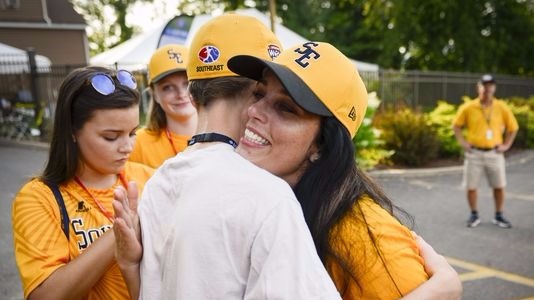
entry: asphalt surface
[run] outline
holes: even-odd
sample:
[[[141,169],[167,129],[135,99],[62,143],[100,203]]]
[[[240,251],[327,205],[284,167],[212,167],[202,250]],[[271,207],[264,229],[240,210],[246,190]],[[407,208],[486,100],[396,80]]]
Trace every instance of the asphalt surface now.
[[[461,167],[429,170],[390,171],[373,174],[398,206],[404,209],[413,216],[415,223],[414,229],[448,259],[458,272],[463,283],[464,290],[463,299],[505,300],[534,299],[534,151],[526,151],[508,158],[508,184],[505,203],[505,215],[513,224],[513,229],[502,229],[491,224],[494,208],[491,190],[483,183],[479,192],[479,212],[482,222],[477,228],[470,229],[465,226],[469,211],[463,190],[460,185],[461,179]],[[14,196],[24,182],[42,170],[47,156],[47,149],[41,147],[16,145],[0,141],[0,299],[22,299],[22,292],[18,272],[14,260],[11,227],[11,203]]]

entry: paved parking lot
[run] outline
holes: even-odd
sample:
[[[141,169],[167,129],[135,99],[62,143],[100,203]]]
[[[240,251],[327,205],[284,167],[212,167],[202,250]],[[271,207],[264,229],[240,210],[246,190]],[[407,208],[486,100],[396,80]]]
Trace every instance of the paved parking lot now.
[[[466,228],[465,222],[469,214],[464,193],[460,186],[461,176],[458,168],[451,168],[442,172],[396,172],[399,174],[373,174],[392,197],[396,204],[408,211],[415,219],[415,230],[434,246],[440,252],[445,255],[460,274],[464,287],[464,299],[473,300],[507,300],[534,299],[534,150],[509,159],[508,176],[509,185],[506,193],[505,214],[515,226],[511,229],[501,229],[490,223],[493,216],[493,202],[490,189],[486,187],[481,189],[479,202],[482,221],[480,226],[472,229]],[[22,184],[31,176],[42,170],[46,157],[46,149],[0,143],[0,234],[0,299],[22,299],[21,287],[13,256],[11,229],[11,201]]]
[[[508,159],[508,184],[505,203],[505,216],[510,219],[514,227],[510,229],[501,229],[491,223],[494,212],[492,193],[484,181],[479,192],[479,212],[482,222],[477,228],[466,228],[466,221],[469,213],[465,192],[461,187],[461,168],[450,168],[445,172],[398,172],[394,175],[390,174],[379,174],[375,176],[397,204],[409,212],[415,219],[415,230],[444,255],[460,274],[464,288],[463,299],[500,300],[534,299],[534,151],[529,151]]]

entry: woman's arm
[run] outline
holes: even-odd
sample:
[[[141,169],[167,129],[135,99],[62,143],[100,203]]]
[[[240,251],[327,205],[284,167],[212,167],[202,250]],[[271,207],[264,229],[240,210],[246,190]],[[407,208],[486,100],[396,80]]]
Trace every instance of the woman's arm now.
[[[114,238],[113,233],[109,229],[87,247],[81,254],[69,261],[69,241],[60,227],[58,206],[55,197],[49,187],[40,180],[34,179],[22,187],[14,200],[12,212],[13,231],[16,261],[19,269],[24,289],[25,296],[29,299],[76,299],[86,296],[109,268],[113,260]]]
[[[140,263],[142,256],[142,250],[139,218],[137,214],[138,193],[136,184],[133,182],[128,183],[128,191],[121,187],[116,189],[114,195],[115,201],[112,203],[115,211],[115,219],[114,228],[116,244],[115,251],[115,256],[118,264],[127,286],[132,299],[138,299],[140,288]]]
[[[28,295],[28,299],[79,299],[87,295],[92,288],[101,278],[107,270],[113,259],[114,235],[111,229],[93,243],[80,255],[65,265],[56,270],[45,280]]]
[[[429,280],[424,283],[407,295],[400,299],[407,300],[423,300],[427,299],[438,300],[452,300],[461,299],[462,291],[462,285],[457,273],[448,263],[444,257],[440,255],[425,241],[419,236],[414,233],[413,234],[417,242],[422,256],[425,262],[424,266],[427,273],[431,276]]]

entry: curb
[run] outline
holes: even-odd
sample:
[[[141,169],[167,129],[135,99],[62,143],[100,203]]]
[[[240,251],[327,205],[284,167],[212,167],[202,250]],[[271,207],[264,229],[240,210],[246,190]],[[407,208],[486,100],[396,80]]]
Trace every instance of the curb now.
[[[456,166],[432,168],[408,169],[397,169],[375,170],[368,171],[368,174],[375,178],[382,178],[401,177],[408,178],[421,177],[454,174],[461,174],[463,171],[463,165]],[[506,166],[512,166],[526,163],[534,158],[534,150],[528,149],[514,155],[506,157]]]
[[[29,149],[40,150],[44,150],[48,151],[49,147],[49,143],[33,141],[18,141],[2,138],[0,138],[0,147],[13,147]]]
[[[375,170],[369,171],[368,174],[375,178],[405,177],[405,178],[418,177],[432,176],[450,174],[461,174],[463,170],[463,164],[458,166],[443,167],[433,168],[405,169],[397,169]]]

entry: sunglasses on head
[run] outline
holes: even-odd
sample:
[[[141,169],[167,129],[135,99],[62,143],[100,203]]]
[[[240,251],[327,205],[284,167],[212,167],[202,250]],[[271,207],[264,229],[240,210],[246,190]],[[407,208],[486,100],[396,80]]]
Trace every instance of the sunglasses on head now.
[[[115,83],[111,75],[104,73],[97,73],[91,77],[90,81],[93,88],[99,93],[103,95],[109,95],[114,92],[116,88]],[[125,70],[119,70],[117,73],[116,78],[120,84],[129,88],[134,89],[138,86],[137,85],[134,75],[129,72]]]

